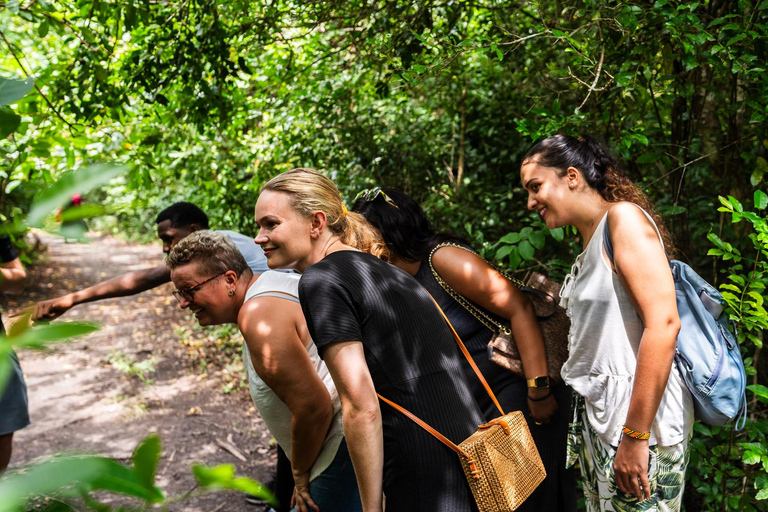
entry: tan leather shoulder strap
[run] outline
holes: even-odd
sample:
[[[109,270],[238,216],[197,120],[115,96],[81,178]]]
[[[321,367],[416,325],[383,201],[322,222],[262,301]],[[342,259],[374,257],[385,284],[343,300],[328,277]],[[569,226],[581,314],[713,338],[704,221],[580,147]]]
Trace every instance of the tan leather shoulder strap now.
[[[468,459],[472,458],[467,453],[458,446],[428,424],[406,409],[377,393],[377,396],[383,401],[410,419],[416,423],[460,456]]]
[[[478,377],[494,404],[497,408],[503,417],[505,413],[492,390],[469,353],[462,341],[449,320],[435,299],[430,294],[430,296],[446,322],[451,330],[452,333],[457,344],[473,370]]]

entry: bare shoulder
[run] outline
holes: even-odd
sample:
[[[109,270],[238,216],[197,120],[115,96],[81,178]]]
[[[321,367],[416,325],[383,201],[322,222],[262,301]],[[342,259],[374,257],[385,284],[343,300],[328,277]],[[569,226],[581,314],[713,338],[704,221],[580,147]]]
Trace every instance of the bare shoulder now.
[[[637,233],[650,232],[655,233],[655,229],[652,223],[640,207],[631,202],[621,201],[610,206],[607,212],[607,221],[612,236],[615,234],[619,235],[623,233]]]
[[[249,343],[261,340],[272,340],[277,338],[276,333],[289,331],[289,326],[295,327],[298,320],[303,317],[300,305],[292,301],[276,297],[256,297],[245,302],[238,313],[238,326]]]

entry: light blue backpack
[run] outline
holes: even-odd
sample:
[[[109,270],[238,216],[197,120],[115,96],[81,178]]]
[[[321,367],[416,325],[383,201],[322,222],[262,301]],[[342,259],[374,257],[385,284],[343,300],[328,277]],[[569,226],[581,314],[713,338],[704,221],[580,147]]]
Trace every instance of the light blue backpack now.
[[[735,430],[741,430],[746,422],[746,375],[737,339],[729,328],[729,321],[724,311],[724,303],[721,293],[703,279],[688,264],[670,259],[669,263],[673,275],[676,292],[676,299],[681,328],[678,337],[675,357],[676,365],[693,398],[696,418],[711,426],[721,426],[736,419]],[[605,251],[613,263],[614,257],[610,234],[606,223],[604,234]]]

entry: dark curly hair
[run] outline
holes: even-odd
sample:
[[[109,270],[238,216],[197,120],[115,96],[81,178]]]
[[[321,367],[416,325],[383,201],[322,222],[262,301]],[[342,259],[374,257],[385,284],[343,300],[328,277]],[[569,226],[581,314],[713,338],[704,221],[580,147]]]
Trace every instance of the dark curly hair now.
[[[656,211],[646,194],[627,177],[617,161],[603,144],[590,136],[584,135],[578,138],[562,134],[558,134],[537,142],[524,156],[523,162],[533,159],[542,166],[555,168],[560,176],[564,176],[570,166],[580,171],[589,186],[598,192],[605,201],[612,202],[627,201],[637,204],[651,215],[661,234],[667,252],[671,257],[675,250],[671,236],[661,217]]]

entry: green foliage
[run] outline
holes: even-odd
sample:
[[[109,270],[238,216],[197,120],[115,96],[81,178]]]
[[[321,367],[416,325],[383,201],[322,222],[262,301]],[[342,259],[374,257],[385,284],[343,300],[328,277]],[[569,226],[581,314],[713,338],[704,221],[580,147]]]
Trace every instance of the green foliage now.
[[[47,325],[31,327],[29,322],[30,312],[14,323],[6,336],[0,335],[0,395],[4,389],[12,370],[10,358],[7,357],[14,347],[22,347],[40,350],[53,343],[64,342],[76,337],[91,333],[99,329],[99,325],[89,322],[63,322],[52,325]]]
[[[721,212],[730,214],[732,223],[736,225],[746,221],[750,229],[745,237],[751,244],[740,249],[711,232],[708,237],[715,247],[708,253],[730,263],[730,267],[722,270],[728,280],[720,285],[730,318],[740,327],[737,331],[747,373],[755,382],[747,388],[754,398],[750,403],[750,417],[743,431],[735,432],[732,427],[720,428],[696,424],[696,433],[691,443],[691,459],[688,476],[703,504],[703,509],[738,510],[761,510],[765,507],[758,502],[768,499],[768,423],[766,416],[768,400],[768,388],[756,382],[761,370],[756,367],[768,327],[768,314],[765,310],[763,296],[768,280],[768,218],[765,214],[768,199],[763,191],[757,190],[753,195],[755,209],[760,213],[749,211],[734,197],[720,197]]]
[[[109,359],[109,363],[117,370],[129,377],[136,377],[143,383],[147,385],[152,384],[154,381],[148,376],[155,372],[155,367],[157,360],[154,356],[138,361],[131,359],[121,352],[115,352],[110,354]]]
[[[0,512],[19,512],[25,510],[28,502],[42,496],[53,497],[61,510],[82,510],[78,503],[86,505],[90,510],[111,511],[112,507],[96,500],[90,493],[104,491],[134,499],[142,503],[142,511],[151,505],[163,506],[167,509],[168,504],[187,499],[189,495],[166,497],[160,488],[155,486],[155,478],[161,454],[161,440],[155,435],[150,435],[137,446],[132,457],[132,467],[125,466],[114,460],[96,456],[60,456],[12,472],[0,480]],[[234,465],[211,466],[193,465],[192,470],[201,488],[197,494],[224,489],[232,489],[250,493],[274,503],[274,496],[265,486],[246,477],[236,477]]]
[[[398,187],[423,204],[436,228],[465,237],[485,257],[521,271],[540,266],[553,277],[561,277],[581,248],[573,232],[549,232],[539,218],[525,211],[525,196],[519,184],[519,162],[534,140],[558,131],[602,136],[621,159],[628,175],[649,194],[669,226],[682,257],[713,282],[725,270],[722,288],[734,319],[741,323],[740,340],[754,385],[765,384],[768,368],[758,363],[766,326],[764,303],[764,218],[741,205],[751,203],[763,213],[768,196],[753,189],[763,187],[768,166],[768,3],[762,0],[691,2],[667,0],[520,2],[316,2],[234,0],[229,2],[108,2],[48,0],[4,3],[0,26],[6,51],[0,59],[8,85],[34,82],[35,89],[0,109],[0,221],[18,226],[40,191],[75,169],[96,161],[124,163],[129,170],[86,198],[104,210],[76,210],[72,216],[110,211],[114,230],[135,238],[153,232],[153,215],[173,201],[192,200],[210,215],[213,226],[255,234],[251,212],[260,186],[273,175],[297,165],[324,169],[349,200],[361,189],[377,186]],[[756,403],[749,428],[732,442],[728,429],[700,431],[695,439],[702,469],[692,463],[693,496],[713,506],[751,506],[753,497],[737,486],[742,476],[762,487],[758,470],[731,462],[745,450],[739,443],[762,443],[763,409]],[[208,365],[214,351],[194,346],[201,366]],[[719,214],[713,206],[717,195],[724,197]]]
[[[199,484],[205,489],[213,490],[220,489],[231,489],[249,493],[267,500],[272,504],[276,504],[275,499],[267,487],[248,478],[235,476],[235,467],[230,464],[225,464],[213,467],[208,467],[200,465],[193,465],[192,470]]]

